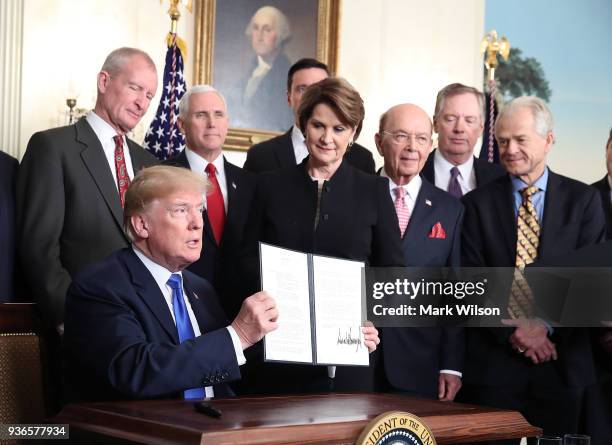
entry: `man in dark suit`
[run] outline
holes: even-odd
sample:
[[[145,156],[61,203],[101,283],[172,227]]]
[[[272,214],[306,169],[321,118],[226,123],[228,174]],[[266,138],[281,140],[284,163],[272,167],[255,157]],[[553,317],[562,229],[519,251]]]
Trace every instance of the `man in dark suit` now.
[[[433,184],[459,198],[466,193],[495,179],[505,173],[502,167],[477,158],[473,154],[474,145],[483,132],[484,119],[484,95],[475,88],[466,86],[458,83],[453,83],[440,90],[437,96],[433,121],[434,125],[434,130],[438,135],[438,149],[433,151],[429,156],[423,169],[422,176]]]
[[[378,151],[384,158],[384,166],[380,174],[389,180],[390,197],[394,202],[402,235],[402,242],[406,266],[437,267],[458,266],[460,258],[460,233],[464,207],[460,202],[419,176],[432,144],[432,123],[424,110],[412,104],[401,104],[393,107],[382,115],[378,132],[375,136]],[[464,348],[464,333],[462,328],[431,327],[427,328],[385,328],[382,333],[382,348],[386,378],[393,389],[418,395],[452,402],[461,385]]]
[[[0,303],[14,301],[16,297],[14,285],[15,257],[15,183],[19,164],[17,160],[0,150],[0,245],[3,246],[0,252]]]
[[[189,270],[210,281],[221,296],[221,303],[229,318],[233,318],[237,314],[242,302],[237,271],[238,251],[241,245],[244,229],[255,187],[255,178],[253,174],[244,171],[226,160],[222,153],[222,149],[228,130],[229,120],[224,99],[213,87],[206,85],[197,85],[187,91],[180,102],[178,124],[186,139],[186,148],[181,153],[164,163],[189,168],[194,172],[218,183],[219,187],[213,190],[221,193],[219,203],[223,203],[222,213],[216,214],[214,208],[208,209],[204,214],[204,241],[202,254],[199,260],[189,266]],[[220,216],[220,234],[210,222]],[[214,179],[206,170],[215,167]]]
[[[304,140],[304,136],[299,128],[298,111],[303,94],[308,86],[329,77],[329,71],[326,65],[314,59],[305,58],[298,61],[290,68],[287,77],[287,102],[294,115],[294,125],[284,134],[252,146],[247,153],[247,158],[244,165],[245,170],[257,173],[274,170],[299,164],[308,154]],[[372,154],[369,150],[355,142],[346,152],[345,158],[352,166],[368,173],[374,173],[375,166]]]
[[[600,180],[592,184],[592,185],[600,191],[606,221],[607,233],[607,239],[612,239],[612,193],[611,189],[612,179],[612,128],[606,146],[606,162],[608,174]]]
[[[17,194],[18,226],[21,230],[18,246],[24,277],[46,323],[54,328],[63,322],[65,295],[73,274],[85,266],[129,244],[122,230],[122,197],[135,171],[157,162],[154,157],[126,137],[126,133],[135,127],[147,110],[157,88],[157,76],[154,63],[146,53],[133,48],[121,48],[110,53],[97,77],[98,96],[94,110],[76,124],[35,133],[30,140],[18,175]]]
[[[118,251],[77,274],[68,292],[64,344],[71,398],[86,401],[170,397],[197,398],[232,395],[225,382],[240,378],[239,365],[244,363],[243,351],[276,327],[277,312],[274,300],[262,291],[247,298],[235,320],[228,326],[213,289],[207,281],[185,270],[186,266],[200,258],[202,240],[204,196],[208,187],[206,180],[199,175],[181,168],[166,166],[156,166],[142,171],[137,175],[126,194],[124,225],[133,246]]]
[[[520,269],[537,259],[545,263],[569,251],[601,242],[605,234],[605,222],[598,193],[589,186],[552,172],[546,165],[546,157],[553,143],[552,115],[542,100],[534,97],[521,97],[507,104],[497,119],[495,131],[500,150],[500,159],[509,174],[471,192],[462,199],[466,208],[462,242],[462,266],[516,267]],[[578,430],[579,412],[585,387],[594,382],[593,360],[587,330],[555,328],[538,318],[528,318],[530,313],[521,314],[521,301],[530,300],[529,292],[512,292],[508,299],[507,317],[510,327],[469,329],[467,334],[464,400],[475,403],[518,410],[533,424],[544,428],[546,434],[572,433]]]

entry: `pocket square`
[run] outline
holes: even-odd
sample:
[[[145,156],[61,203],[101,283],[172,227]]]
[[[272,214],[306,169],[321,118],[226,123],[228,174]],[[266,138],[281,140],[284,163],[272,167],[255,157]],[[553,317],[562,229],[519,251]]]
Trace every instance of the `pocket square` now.
[[[440,222],[437,222],[432,228],[428,235],[428,238],[442,239],[446,239],[446,233]]]

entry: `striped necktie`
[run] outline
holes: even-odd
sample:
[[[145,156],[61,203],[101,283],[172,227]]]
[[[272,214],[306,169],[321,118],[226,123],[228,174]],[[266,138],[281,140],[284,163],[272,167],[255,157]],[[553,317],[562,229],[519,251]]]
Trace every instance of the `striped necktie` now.
[[[398,219],[401,236],[403,237],[407,227],[410,217],[410,212],[404,198],[406,194],[406,190],[400,186],[393,189],[396,197],[394,203]]]

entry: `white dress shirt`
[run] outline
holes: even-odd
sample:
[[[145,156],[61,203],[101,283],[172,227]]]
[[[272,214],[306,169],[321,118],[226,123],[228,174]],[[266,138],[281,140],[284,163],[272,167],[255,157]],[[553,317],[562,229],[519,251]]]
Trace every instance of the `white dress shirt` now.
[[[173,272],[154,262],[138,249],[133,246],[133,250],[138,257],[149,271],[153,277],[163,295],[168,307],[173,320],[176,324],[173,307],[172,289],[168,286],[167,282]],[[247,362],[244,356],[240,339],[231,325],[226,327],[231,337],[238,364],[242,365]],[[183,296],[190,322],[194,332],[194,337],[202,336],[199,326],[192,309],[183,284]],[[214,391],[212,386],[206,386],[205,391],[206,397],[214,397]],[[182,277],[182,272],[175,272]]]
[[[86,120],[93,130],[101,144],[112,174],[114,180],[115,186],[118,190],[115,160],[115,142],[113,138],[117,135],[117,131],[108,123],[100,117],[93,111],[89,111],[86,116]],[[124,158],[128,175],[131,181],[133,179],[134,173],[130,154],[125,135],[123,135],[123,150]]]
[[[260,84],[272,67],[272,65],[267,63],[261,56],[257,56],[258,65],[253,71],[249,79],[245,88],[244,95],[244,100],[248,102],[253,96],[259,87]]]
[[[383,166],[380,176],[388,178],[389,185],[390,195],[393,202],[395,202],[397,198],[394,190],[399,187],[402,187],[406,192],[403,198],[405,204],[408,209],[410,215],[412,215],[418,194],[420,190],[422,183],[421,175],[417,175],[410,180],[408,184],[405,184],[401,186],[397,185],[387,174]]]
[[[228,194],[226,177],[224,165],[224,157],[220,153],[212,163],[215,167],[217,180],[224,200],[224,207],[226,215],[228,211]],[[185,147],[185,153],[192,171],[208,179],[207,174],[205,170],[209,163],[208,161],[195,152]]]
[[[294,153],[296,161],[296,164],[300,164],[309,154],[305,143],[305,139],[300,129],[295,125],[293,125],[291,133],[291,137],[293,148]]]
[[[438,148],[434,154],[434,161],[435,183],[437,187],[447,191],[451,176],[450,171],[455,165],[445,159]],[[474,168],[474,157],[472,155],[465,163],[455,166],[459,169],[459,174],[457,178],[459,184],[464,195],[470,191],[476,188],[476,178]]]

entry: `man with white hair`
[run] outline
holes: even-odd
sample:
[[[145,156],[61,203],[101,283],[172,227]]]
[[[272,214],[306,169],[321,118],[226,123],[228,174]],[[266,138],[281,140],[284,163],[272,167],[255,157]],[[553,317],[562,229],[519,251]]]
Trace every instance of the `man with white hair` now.
[[[509,173],[467,194],[463,199],[465,210],[462,243],[462,265],[468,267],[516,267],[520,269],[537,260],[545,264],[555,258],[573,250],[601,242],[605,236],[605,222],[599,194],[590,186],[552,172],[545,161],[554,141],[552,115],[543,101],[535,97],[520,97],[507,104],[500,113],[496,123],[495,134],[499,145],[501,162]],[[579,412],[585,388],[594,382],[593,363],[587,330],[554,328],[540,319],[531,317],[529,309],[533,296],[529,290],[513,289],[508,299],[507,314],[509,328],[468,329],[463,391],[464,401],[520,411],[530,423],[543,428],[546,434],[576,433],[579,429]]]
[[[255,57],[249,68],[238,89],[241,97],[233,99],[229,110],[238,117],[235,123],[241,126],[271,130],[283,130],[290,126],[292,119],[291,112],[285,107],[285,99],[282,93],[284,89],[285,76],[290,67],[290,61],[283,52],[284,45],[291,37],[290,25],[286,16],[278,9],[272,6],[263,6],[256,11],[246,28],[245,34],[250,41]]]
[[[211,282],[221,297],[221,303],[229,318],[233,318],[237,313],[242,303],[236,269],[237,259],[255,186],[254,176],[226,160],[221,151],[228,132],[229,120],[224,97],[210,85],[197,85],[189,89],[182,98],[179,107],[178,124],[186,139],[186,148],[179,154],[165,162],[165,164],[183,167],[209,179],[213,186],[207,197],[204,219],[204,240],[201,258],[190,266],[189,270]]]

